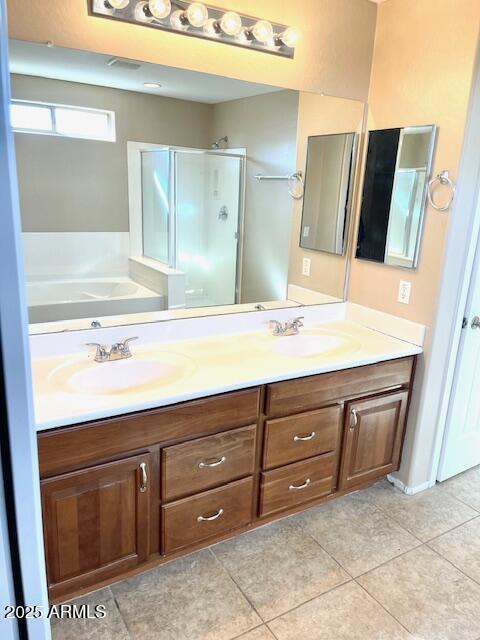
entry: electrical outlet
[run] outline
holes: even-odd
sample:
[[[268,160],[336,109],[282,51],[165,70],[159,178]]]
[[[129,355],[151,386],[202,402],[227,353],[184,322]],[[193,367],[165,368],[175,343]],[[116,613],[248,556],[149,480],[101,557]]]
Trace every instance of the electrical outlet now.
[[[303,258],[302,267],[302,275],[306,276],[310,276],[310,272],[311,260],[308,258]]]
[[[411,281],[400,281],[399,285],[398,298],[398,303],[408,304],[410,303],[411,287]]]

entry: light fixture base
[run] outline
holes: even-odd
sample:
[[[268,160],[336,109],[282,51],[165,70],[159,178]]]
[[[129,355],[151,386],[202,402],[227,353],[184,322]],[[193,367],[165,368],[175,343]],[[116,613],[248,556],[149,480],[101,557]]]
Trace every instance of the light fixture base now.
[[[139,0],[130,0],[129,4],[123,9],[112,9],[107,0],[89,0],[90,15],[112,19],[143,26],[181,34],[232,45],[250,50],[255,50],[291,59],[294,57],[294,49],[285,45],[278,36],[287,30],[288,26],[270,21],[275,35],[270,42],[261,42],[253,37],[230,36],[219,28],[211,32],[200,27],[193,27],[188,21],[179,28],[171,24],[170,19],[171,14],[163,19],[151,18],[145,10],[147,20],[138,20],[135,15],[135,9]],[[263,19],[241,14],[240,15],[242,23],[242,34],[251,34],[255,25]],[[222,17],[227,11],[205,4],[210,19],[215,21],[215,25],[220,24]],[[186,11],[191,3],[183,0],[172,0],[172,11]]]

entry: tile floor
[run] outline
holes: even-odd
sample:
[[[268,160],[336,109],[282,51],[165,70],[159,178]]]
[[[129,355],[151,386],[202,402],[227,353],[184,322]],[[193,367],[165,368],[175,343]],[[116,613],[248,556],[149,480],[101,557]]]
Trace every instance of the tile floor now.
[[[407,497],[384,480],[369,488],[272,524],[180,559],[92,594],[75,602],[81,604],[105,604],[108,615],[102,620],[53,621],[53,640],[290,640],[480,640],[480,467],[413,497]]]

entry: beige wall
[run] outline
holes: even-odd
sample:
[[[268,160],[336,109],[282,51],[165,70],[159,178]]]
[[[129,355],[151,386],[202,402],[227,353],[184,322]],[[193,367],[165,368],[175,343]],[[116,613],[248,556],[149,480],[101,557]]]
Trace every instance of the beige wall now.
[[[287,182],[259,182],[253,177],[257,174],[278,175],[289,175],[295,171],[295,162],[299,94],[295,91],[282,91],[218,104],[214,106],[212,140],[228,135],[230,148],[247,148],[247,162],[245,192],[245,211],[241,303],[282,299],[286,297],[292,211]]]
[[[298,27],[303,35],[293,60],[197,39],[134,25],[88,16],[86,0],[8,0],[9,24],[10,37],[37,42],[53,41],[58,46],[82,49],[200,71],[289,88],[320,92],[362,99],[367,96],[377,6],[368,0],[222,0],[214,4],[229,9]]]
[[[361,132],[364,110],[364,106],[362,102],[301,92],[299,104],[297,142],[297,168],[305,173],[308,141],[308,136],[336,133]],[[341,256],[305,249],[299,246],[303,200],[297,200],[293,206],[293,218],[291,242],[289,274],[289,283],[318,291],[325,294],[339,298],[343,298],[345,274],[347,263],[347,254]],[[309,277],[302,275],[302,262],[304,257],[311,259],[311,268]]]
[[[434,124],[438,125],[438,135],[432,173],[436,175],[441,169],[448,169],[456,177],[464,130],[480,20],[480,2],[476,0],[389,0],[379,6],[378,20],[369,101],[368,129]],[[434,316],[449,215],[427,207],[424,231],[418,268],[406,271],[355,259],[352,263],[349,291],[349,300],[431,326]],[[398,288],[401,278],[412,281],[411,304],[405,305],[397,302]]]
[[[145,142],[195,147],[208,147],[210,142],[211,105],[101,87],[26,76],[12,76],[12,93],[14,98],[115,110],[117,138],[115,143],[19,133],[15,137],[22,223],[22,231],[129,231],[127,155],[127,141]]]
[[[436,175],[440,170],[448,169],[456,180],[465,126],[480,23],[480,2],[476,0],[389,0],[379,6],[369,101],[369,129],[434,124],[439,128],[432,173]],[[434,326],[438,292],[444,256],[444,249],[450,213],[439,213],[428,205],[418,268],[414,270],[405,270],[352,259],[348,300],[425,324],[428,330],[426,351],[417,368],[416,381],[400,476],[408,486],[420,486],[428,480],[437,426],[432,418],[438,414],[431,411],[431,419],[417,420],[423,382],[428,367],[431,331]],[[396,302],[400,279],[411,280],[412,292],[410,306]]]

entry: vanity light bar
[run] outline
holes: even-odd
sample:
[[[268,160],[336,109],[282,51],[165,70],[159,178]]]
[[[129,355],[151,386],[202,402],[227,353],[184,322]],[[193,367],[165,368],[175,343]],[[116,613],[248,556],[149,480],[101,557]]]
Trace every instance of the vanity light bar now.
[[[222,10],[199,2],[189,2],[182,0],[91,0],[91,15],[108,18],[216,41],[274,54],[289,58],[294,58],[294,50],[298,40],[298,32],[295,28],[229,11]]]

